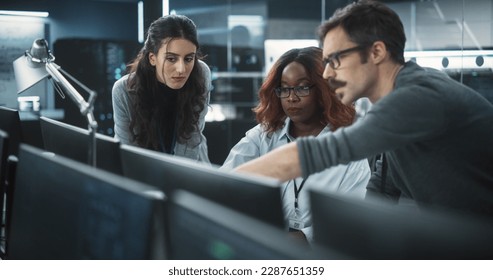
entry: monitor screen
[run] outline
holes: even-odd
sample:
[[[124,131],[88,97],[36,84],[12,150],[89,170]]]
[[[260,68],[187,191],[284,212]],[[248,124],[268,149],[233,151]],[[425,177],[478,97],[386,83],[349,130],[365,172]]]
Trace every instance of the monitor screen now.
[[[18,150],[19,144],[22,139],[22,130],[21,123],[18,111],[10,108],[0,106],[0,129],[7,133],[9,137],[9,143],[8,155],[18,155]]]
[[[183,190],[178,190],[170,197],[169,206],[170,240],[172,240],[170,247],[170,258],[175,259],[220,259],[224,260],[239,259],[248,259],[252,260],[269,259],[281,260],[286,259],[339,259],[340,255],[326,251],[319,251],[300,241],[289,236],[288,232],[221,205],[212,201]]]
[[[127,145],[121,145],[121,157],[124,176],[161,188],[167,195],[176,189],[184,189],[212,200],[226,206],[230,207],[273,225],[284,228],[284,221],[280,185],[278,181],[271,178],[252,176],[220,170],[215,166],[211,166],[183,158]]]
[[[89,131],[85,129],[71,125],[45,117],[40,117],[40,122],[44,146],[46,150],[72,159],[84,163],[89,163],[89,146],[91,139]],[[102,134],[96,133],[96,167],[121,175],[122,172],[119,148],[120,144],[119,140]]]
[[[28,145],[21,144],[20,148],[9,236],[7,243],[7,259],[49,259],[54,260],[77,259],[165,259],[164,205],[165,197],[157,188],[59,156],[48,153]]]
[[[357,259],[493,259],[493,222],[470,216],[461,216],[447,212],[428,209],[422,209],[377,203],[329,194],[311,190],[310,195],[314,235],[314,239],[316,243],[341,252]]]

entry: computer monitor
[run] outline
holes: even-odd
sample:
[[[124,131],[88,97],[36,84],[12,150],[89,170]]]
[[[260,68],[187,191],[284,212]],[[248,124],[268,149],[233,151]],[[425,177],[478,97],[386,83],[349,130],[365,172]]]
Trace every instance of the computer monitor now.
[[[242,213],[184,190],[176,190],[171,196],[169,202],[170,244],[170,258],[179,260],[188,259],[212,259],[231,260],[248,259],[252,260],[271,259],[279,260],[290,259],[341,259],[341,255],[331,251],[313,248],[297,239],[290,237],[288,232]]]
[[[4,215],[5,217],[4,209],[5,191],[6,169],[8,154],[8,134],[0,129],[0,258],[3,258],[5,251],[5,246],[4,242],[5,238],[5,220]]]
[[[18,111],[7,107],[0,106],[0,129],[7,133],[9,137],[9,143],[8,155],[18,155],[18,148],[20,143],[22,139],[22,130],[21,123]]]
[[[7,133],[0,129],[0,180],[1,194],[3,194],[3,189],[5,181],[6,175],[6,166],[8,155],[9,157],[8,150],[8,144],[9,138]],[[2,201],[4,200],[0,201],[0,205],[4,202]]]
[[[493,224],[491,220],[483,220],[482,218],[429,209],[423,209],[415,207],[378,204],[363,200],[358,200],[312,190],[310,193],[314,238],[315,243],[341,252],[356,259],[481,259],[493,259]]]
[[[8,252],[7,251],[7,242],[10,230],[10,225],[12,209],[13,199],[13,195],[15,187],[15,183],[16,169],[18,161],[17,156],[13,155],[9,155],[6,161],[5,173],[4,190],[5,194],[4,207],[4,238],[3,242],[4,248],[4,253]]]
[[[72,159],[84,163],[89,163],[89,144],[92,139],[88,130],[45,117],[40,117],[40,122],[44,146],[46,150]],[[96,133],[96,167],[121,175],[122,171],[119,146],[120,144],[119,140],[102,134]]]
[[[166,256],[164,225],[165,216],[164,209],[165,197],[162,191],[148,185],[56,155],[21,143],[18,163],[10,233],[8,240],[7,259],[49,259],[53,260],[78,259],[162,259]]]
[[[121,155],[123,172],[124,176],[158,187],[168,195],[175,189],[184,189],[212,200],[221,204],[252,216],[263,221],[279,227],[285,228],[281,198],[280,182],[270,178],[253,176],[220,170],[215,166],[211,166],[188,159],[128,145],[121,145]]]

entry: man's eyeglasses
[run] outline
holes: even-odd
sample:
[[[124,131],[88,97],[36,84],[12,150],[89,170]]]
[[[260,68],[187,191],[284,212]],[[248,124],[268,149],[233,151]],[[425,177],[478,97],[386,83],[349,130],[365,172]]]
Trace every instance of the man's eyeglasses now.
[[[304,97],[309,95],[310,93],[310,89],[314,86],[312,85],[310,86],[306,86],[286,87],[279,87],[275,88],[275,91],[276,95],[280,98],[287,98],[291,95],[292,90],[296,96],[299,97]]]
[[[325,61],[326,65],[328,64],[331,68],[335,70],[335,69],[339,68],[340,64],[340,60],[341,56],[346,55],[352,52],[362,50],[366,48],[365,46],[357,46],[353,47],[336,52],[327,57],[324,61]]]

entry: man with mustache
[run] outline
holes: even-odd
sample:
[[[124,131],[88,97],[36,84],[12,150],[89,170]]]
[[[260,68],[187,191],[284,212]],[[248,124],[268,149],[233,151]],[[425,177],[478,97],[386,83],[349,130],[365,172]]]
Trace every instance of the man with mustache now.
[[[320,138],[308,137],[299,138],[296,143],[288,144],[237,168],[238,171],[255,173],[274,177],[284,181],[299,176],[306,176],[339,164],[370,157],[384,152],[395,188],[369,188],[367,192],[395,199],[409,198],[415,201],[420,208],[439,208],[493,217],[493,105],[475,91],[451,79],[444,73],[437,70],[422,68],[412,61],[404,62],[405,35],[403,25],[397,14],[382,3],[374,1],[359,1],[336,11],[332,17],[320,26],[320,38],[323,43],[323,53],[326,64],[323,74],[344,104],[350,104],[363,97],[367,97],[374,104],[364,119],[348,127],[341,128]]]

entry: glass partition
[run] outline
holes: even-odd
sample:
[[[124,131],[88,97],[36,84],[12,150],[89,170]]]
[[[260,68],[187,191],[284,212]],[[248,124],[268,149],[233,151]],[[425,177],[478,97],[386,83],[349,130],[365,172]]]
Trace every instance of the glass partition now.
[[[255,104],[258,87],[273,61],[277,59],[280,49],[302,46],[304,41],[308,45],[313,45],[316,39],[316,28],[324,20],[330,17],[337,8],[344,6],[352,1],[331,0],[309,1],[247,0],[191,1],[169,0],[170,11],[189,16],[197,24],[203,51],[207,56],[205,59],[213,71],[215,80],[215,92],[213,102],[237,105],[239,114],[228,116],[225,118],[248,117],[249,113],[241,113],[243,107],[250,107]],[[487,95],[485,82],[491,80],[491,70],[493,66],[492,35],[492,25],[493,3],[489,0],[437,0],[433,1],[383,1],[399,14],[404,24],[407,38],[406,51],[406,58],[416,60],[420,65],[432,67],[446,71],[454,78],[466,83]],[[285,43],[285,47],[279,47],[276,40],[281,44]],[[493,102],[491,95],[486,97]],[[268,48],[274,43],[276,47]]]
[[[412,59],[422,66],[431,67],[445,71],[453,78],[473,88],[485,96],[489,101],[493,103],[493,94],[490,90],[493,86],[493,77],[492,73],[493,63],[492,36],[492,20],[493,2],[489,0],[438,0],[434,1],[413,1],[398,3],[389,3],[389,6],[399,14],[404,24],[407,38],[406,51],[405,55],[407,59]]]
[[[257,93],[266,73],[272,64],[285,50],[295,47],[318,45],[316,30],[320,23],[329,18],[337,8],[345,6],[354,0],[321,0],[317,1],[273,0],[169,0],[170,12],[187,15],[197,24],[202,51],[208,56],[204,59],[212,69],[214,89],[211,96],[212,108],[207,120],[223,123],[207,125],[210,130],[213,125],[217,126],[214,134],[226,135],[227,139],[222,141],[220,148],[229,150],[243,135],[245,131],[238,131],[238,127],[248,128],[256,125],[251,108],[257,105]],[[388,0],[384,2],[398,13],[404,24],[407,40],[405,51],[406,60],[415,59],[420,65],[439,69],[445,71],[453,78],[475,89],[493,103],[493,77],[492,72],[493,64],[492,31],[493,2],[489,0],[450,0],[418,1]],[[359,115],[364,115],[371,105],[367,100],[361,100],[355,105]],[[221,159],[215,163],[222,164]]]

